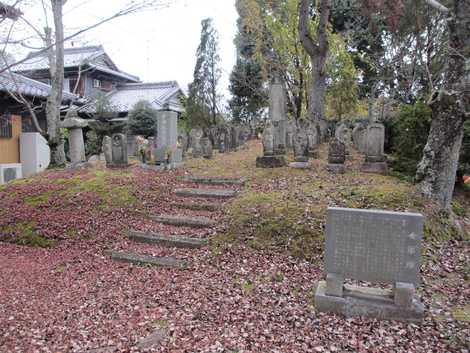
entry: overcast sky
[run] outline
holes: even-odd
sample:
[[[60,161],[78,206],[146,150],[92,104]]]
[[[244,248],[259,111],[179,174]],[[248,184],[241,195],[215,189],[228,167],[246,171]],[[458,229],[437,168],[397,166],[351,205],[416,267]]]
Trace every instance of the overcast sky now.
[[[120,69],[138,76],[145,82],[176,80],[186,89],[187,84],[192,81],[192,76],[195,63],[195,54],[200,41],[201,21],[208,17],[212,17],[220,36],[220,52],[223,75],[220,86],[220,91],[227,96],[228,78],[236,59],[236,53],[233,41],[236,31],[237,14],[235,8],[235,0],[168,0],[172,3],[168,8],[132,15],[114,20],[86,33],[74,42],[74,46],[102,44],[107,52]],[[64,24],[68,34],[78,29],[107,17],[121,8],[130,0],[68,0],[64,8]],[[22,7],[25,16],[41,29],[44,25],[43,21],[44,15],[39,0],[29,0],[33,6]],[[72,45],[68,42],[66,48]]]

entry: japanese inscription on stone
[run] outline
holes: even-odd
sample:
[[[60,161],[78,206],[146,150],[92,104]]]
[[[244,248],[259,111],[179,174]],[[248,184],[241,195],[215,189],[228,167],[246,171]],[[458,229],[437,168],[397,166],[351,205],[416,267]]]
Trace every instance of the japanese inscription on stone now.
[[[424,220],[422,214],[367,210],[336,208],[329,208],[326,230],[327,240],[326,238],[325,268],[326,272],[342,275],[346,278],[376,282],[404,282],[417,284],[419,274],[422,232]]]

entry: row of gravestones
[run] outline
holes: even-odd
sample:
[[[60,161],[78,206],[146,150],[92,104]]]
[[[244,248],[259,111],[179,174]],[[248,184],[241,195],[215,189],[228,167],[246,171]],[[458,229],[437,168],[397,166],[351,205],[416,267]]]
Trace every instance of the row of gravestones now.
[[[318,151],[318,147],[322,139],[321,125],[307,120],[294,121],[292,120],[287,120],[287,100],[284,87],[279,78],[275,78],[273,83],[270,86],[270,95],[269,118],[267,122],[262,136],[263,148],[263,156],[257,157],[256,163],[257,167],[264,168],[275,168],[287,165],[285,157],[287,150],[293,150],[296,162],[291,164],[292,167],[301,168],[308,168],[308,159],[317,157]]]
[[[213,157],[213,150],[215,149],[219,151],[219,153],[226,153],[238,150],[242,146],[253,136],[252,128],[244,126],[224,124],[207,129],[198,128],[194,128],[187,134],[183,132],[178,136],[183,146],[183,150],[185,154],[191,147],[193,158],[199,158],[203,157],[209,159]]]
[[[379,123],[373,123],[366,126],[361,124],[357,124],[352,131],[344,122],[335,130],[335,138],[330,141],[328,156],[328,169],[333,172],[344,172],[344,163],[353,146],[360,152],[365,154],[365,162],[360,169],[364,172],[387,174],[388,169],[384,152],[385,130],[384,125]]]

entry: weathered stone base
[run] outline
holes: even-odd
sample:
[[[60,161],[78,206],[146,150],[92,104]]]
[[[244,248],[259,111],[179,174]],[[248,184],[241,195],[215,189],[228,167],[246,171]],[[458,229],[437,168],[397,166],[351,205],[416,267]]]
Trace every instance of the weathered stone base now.
[[[259,168],[276,168],[285,167],[287,164],[285,157],[286,156],[280,155],[277,155],[273,156],[263,156],[257,157],[256,162],[256,167]]]
[[[208,203],[195,203],[185,202],[182,202],[178,203],[173,203],[172,206],[181,209],[187,209],[197,211],[204,211],[215,212],[219,211],[223,209],[223,205]]]
[[[218,177],[188,176],[183,178],[183,181],[197,183],[197,184],[216,185],[243,185],[245,182],[245,180],[240,178],[228,178]]]
[[[345,172],[345,165],[343,164],[337,164],[329,163],[326,168],[328,172],[334,173],[337,174],[344,174]]]
[[[189,238],[190,237],[168,235],[168,236],[158,234],[141,232],[137,231],[128,231],[128,238],[136,242],[150,244],[154,244],[167,247],[181,248],[190,249],[195,249],[200,248],[207,245],[208,242],[207,239]]]
[[[361,171],[365,173],[372,173],[386,175],[388,174],[388,166],[386,162],[366,162],[361,166]]]
[[[179,216],[164,215],[160,216],[154,216],[150,218],[160,223],[170,225],[183,227],[200,228],[210,228],[216,226],[216,222],[215,222],[208,218],[199,216],[200,217]]]
[[[176,195],[182,197],[194,197],[205,198],[222,199],[226,199],[234,197],[237,195],[237,191],[226,189],[193,189],[190,188],[186,189],[176,189],[175,192]]]
[[[131,164],[108,164],[105,166],[109,169],[125,169],[131,166],[129,165]]]
[[[326,312],[343,315],[346,317],[356,317],[360,316],[379,319],[380,320],[393,320],[420,323],[424,316],[424,305],[414,298],[410,307],[403,307],[396,305],[391,291],[378,288],[368,288],[355,286],[345,285],[342,297],[332,296],[326,295],[326,281],[321,281],[318,285],[315,296],[315,308],[320,312]]]
[[[289,164],[289,167],[296,169],[310,169],[311,167],[311,165],[307,162],[294,162]]]

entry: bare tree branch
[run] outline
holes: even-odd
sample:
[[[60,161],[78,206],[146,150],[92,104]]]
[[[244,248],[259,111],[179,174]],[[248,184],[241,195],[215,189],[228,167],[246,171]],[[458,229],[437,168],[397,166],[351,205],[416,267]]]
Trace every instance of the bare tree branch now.
[[[144,1],[138,2],[132,1],[124,8],[117,12],[111,16],[106,18],[99,21],[94,24],[80,30],[64,38],[64,42],[68,41],[88,31],[98,27],[102,25],[115,19],[146,10],[153,8],[159,8],[166,7],[170,4],[170,0],[161,1],[157,0],[152,0],[148,1]],[[59,43],[55,41],[48,46],[14,63],[8,65],[0,69],[0,73],[19,65],[31,59],[32,58],[40,56],[48,51],[52,47]]]

